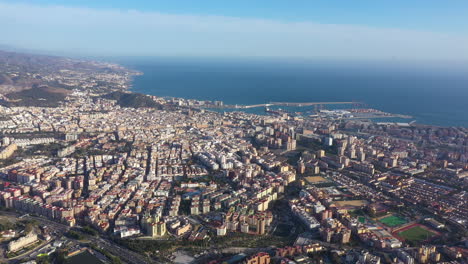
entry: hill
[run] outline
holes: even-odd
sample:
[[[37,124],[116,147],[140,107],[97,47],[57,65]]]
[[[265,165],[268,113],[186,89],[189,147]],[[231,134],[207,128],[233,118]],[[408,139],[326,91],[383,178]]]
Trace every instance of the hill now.
[[[162,106],[154,101],[152,98],[147,95],[138,93],[132,93],[116,91],[101,96],[99,97],[106,99],[112,100],[116,100],[118,105],[122,107],[126,107],[139,108],[144,107],[162,109]]]
[[[64,89],[58,88],[52,88],[47,86],[33,85],[31,89],[28,89],[10,93],[5,96],[8,99],[0,101],[0,104],[6,106],[27,106],[50,107],[56,107],[60,105],[60,102],[64,101],[67,95],[70,91]]]
[[[128,88],[130,84],[132,76],[140,74],[139,72],[129,70],[119,65],[111,63],[88,60],[32,54],[0,51],[0,94],[4,95],[30,89],[34,84],[57,88],[84,90],[99,94],[102,94],[117,90],[124,90]]]
[[[13,80],[7,75],[5,74],[0,74],[0,85],[10,85],[14,84]]]

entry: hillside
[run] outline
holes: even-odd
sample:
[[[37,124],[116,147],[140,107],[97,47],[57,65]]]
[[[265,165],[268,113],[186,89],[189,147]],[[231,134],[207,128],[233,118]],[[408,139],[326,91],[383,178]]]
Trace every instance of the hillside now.
[[[57,88],[53,88],[46,86],[33,85],[31,89],[22,90],[17,92],[10,93],[5,96],[8,100],[0,101],[0,104],[6,106],[28,106],[51,107],[57,107],[66,97],[69,92],[68,90]]]
[[[4,74],[0,74],[0,85],[13,85],[14,83],[13,81],[8,75]]]
[[[140,74],[140,73],[127,69],[119,65],[111,63],[87,60],[32,54],[0,51],[0,94],[4,95],[30,89],[34,85],[44,85],[57,88],[84,90],[99,94],[107,93],[117,90],[125,90],[129,87],[132,76]]]
[[[116,100],[118,105],[122,107],[126,107],[139,108],[144,107],[162,109],[162,106],[146,95],[138,93],[128,93],[119,91],[115,91],[101,96],[99,97],[106,99],[112,100]]]

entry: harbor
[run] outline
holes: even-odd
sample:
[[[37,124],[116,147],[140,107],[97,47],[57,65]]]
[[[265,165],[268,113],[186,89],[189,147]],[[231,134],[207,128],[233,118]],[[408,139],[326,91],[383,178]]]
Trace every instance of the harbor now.
[[[230,105],[219,104],[217,105],[211,106],[208,108],[223,108],[246,109],[263,107],[278,106],[283,106],[300,107],[311,106],[332,105],[359,105],[362,103],[358,102],[270,102],[268,103],[261,104],[245,105],[238,105],[240,104]]]

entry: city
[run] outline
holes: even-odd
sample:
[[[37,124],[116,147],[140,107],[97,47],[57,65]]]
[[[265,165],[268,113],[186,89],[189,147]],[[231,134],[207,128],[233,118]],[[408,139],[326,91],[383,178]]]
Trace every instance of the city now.
[[[379,117],[392,115],[373,109],[351,107],[346,111],[317,110],[315,114],[301,115],[285,112],[260,115],[237,111],[231,112],[213,111],[223,102],[151,96],[130,92],[132,77],[141,73],[112,64],[56,58],[40,59],[29,65],[22,58],[34,55],[5,54],[1,65],[0,148],[0,262],[29,263],[226,263],[465,263],[468,256],[468,192],[468,129],[460,127],[440,127],[410,123],[374,122],[366,118],[349,118],[360,113],[377,113]]]

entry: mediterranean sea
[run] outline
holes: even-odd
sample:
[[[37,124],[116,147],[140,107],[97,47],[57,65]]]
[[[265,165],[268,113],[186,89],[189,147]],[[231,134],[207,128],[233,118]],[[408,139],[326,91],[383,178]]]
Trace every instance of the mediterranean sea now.
[[[468,65],[452,63],[402,63],[392,62],[311,61],[272,59],[223,59],[135,57],[114,59],[114,61],[129,68],[143,72],[142,76],[135,76],[132,91],[158,96],[177,97],[204,100],[220,100],[227,104],[257,104],[277,101],[294,102],[354,101],[363,103],[368,107],[388,112],[409,115],[418,123],[442,126],[457,126],[468,127]],[[350,106],[338,106],[326,105],[325,109],[336,109]],[[312,110],[314,106],[304,107],[302,111]],[[253,110],[263,112],[263,108]]]

